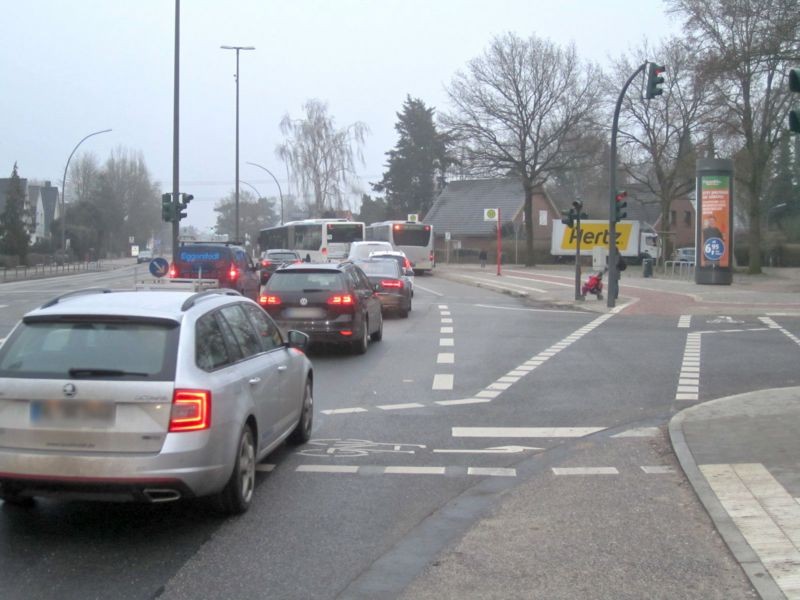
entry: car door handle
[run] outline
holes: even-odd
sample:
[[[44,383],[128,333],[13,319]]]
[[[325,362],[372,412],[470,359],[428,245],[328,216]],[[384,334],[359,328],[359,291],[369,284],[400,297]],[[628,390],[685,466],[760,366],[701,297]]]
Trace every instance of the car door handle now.
[[[250,384],[253,385],[257,384],[261,382],[261,378],[259,377],[253,377],[255,378],[251,378],[249,381]]]
[[[287,366],[283,365],[279,366],[278,366],[277,370],[280,372],[283,372],[287,370]]]

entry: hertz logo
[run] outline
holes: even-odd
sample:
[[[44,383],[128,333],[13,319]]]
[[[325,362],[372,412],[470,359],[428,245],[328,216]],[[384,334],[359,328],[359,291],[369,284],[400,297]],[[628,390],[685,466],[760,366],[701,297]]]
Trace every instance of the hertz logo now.
[[[609,248],[610,234],[608,223],[592,223],[590,224],[582,223],[581,230],[581,245],[582,249],[590,249],[596,246]],[[616,223],[616,235],[617,247],[622,251],[627,251],[631,238],[632,223]],[[564,250],[576,249],[578,236],[577,227],[565,228],[561,241],[560,248]]]

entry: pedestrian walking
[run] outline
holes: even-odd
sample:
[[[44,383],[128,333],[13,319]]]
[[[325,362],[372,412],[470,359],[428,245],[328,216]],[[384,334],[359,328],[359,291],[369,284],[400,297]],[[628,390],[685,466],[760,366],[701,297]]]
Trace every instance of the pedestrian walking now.
[[[479,253],[479,259],[481,268],[485,268],[487,258],[487,254],[486,250],[482,249]]]

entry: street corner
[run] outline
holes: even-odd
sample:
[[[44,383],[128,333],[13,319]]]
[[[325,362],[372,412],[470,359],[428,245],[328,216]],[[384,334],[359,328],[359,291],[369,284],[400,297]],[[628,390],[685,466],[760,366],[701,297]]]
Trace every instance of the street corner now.
[[[676,414],[669,423],[669,432],[674,451],[685,474],[721,536],[762,598],[792,597],[797,590],[795,582],[800,578],[800,539],[792,533],[800,528],[800,468],[796,461],[800,448],[796,425],[800,420],[800,386],[762,390],[716,399],[693,406]]]

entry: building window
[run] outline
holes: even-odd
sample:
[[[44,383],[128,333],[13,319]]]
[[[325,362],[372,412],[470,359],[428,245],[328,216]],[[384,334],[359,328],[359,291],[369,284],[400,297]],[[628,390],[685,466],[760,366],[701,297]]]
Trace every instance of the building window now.
[[[670,212],[670,225],[675,225],[677,220],[676,212],[677,211],[673,210],[671,211]]]
[[[691,211],[685,209],[684,214],[684,224],[688,226],[691,226],[692,222],[692,216]]]

